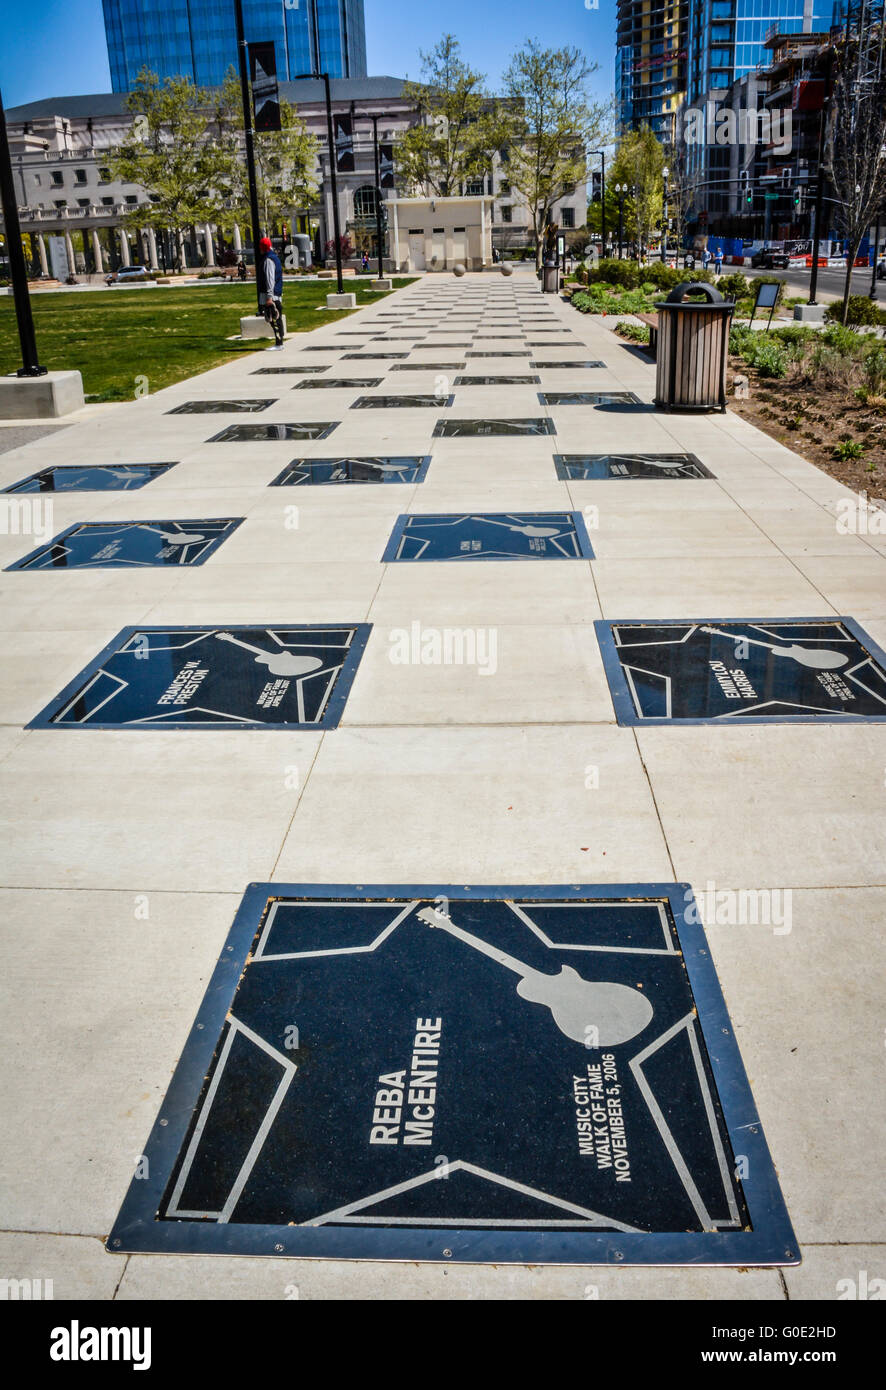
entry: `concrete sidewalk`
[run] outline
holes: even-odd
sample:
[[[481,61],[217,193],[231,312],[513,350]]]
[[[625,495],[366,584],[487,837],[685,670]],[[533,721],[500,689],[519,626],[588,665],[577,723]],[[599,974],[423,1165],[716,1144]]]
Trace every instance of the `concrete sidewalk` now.
[[[877,1181],[884,1144],[882,978],[886,897],[885,726],[866,723],[632,728],[617,725],[593,620],[851,616],[886,647],[886,536],[843,534],[836,523],[847,489],[733,414],[690,416],[538,403],[539,391],[626,390],[651,404],[655,369],[605,327],[552,296],[537,297],[568,333],[525,332],[530,356],[501,356],[524,346],[509,329],[430,331],[410,321],[411,305],[456,290],[467,309],[491,291],[525,293],[525,277],[431,275],[347,319],[289,339],[283,353],[253,355],[2,454],[0,489],[55,464],[177,463],[139,491],[54,494],[47,539],[78,521],[246,518],[202,568],[0,573],[0,625],[5,645],[0,740],[3,810],[4,1051],[0,1277],[53,1278],[55,1298],[285,1298],[293,1285],[301,1298],[837,1298],[837,1280],[886,1277],[886,1221]],[[253,882],[633,883],[689,880],[695,889],[792,889],[792,929],[705,924],[717,970],[804,1263],[788,1269],[487,1267],[107,1254],[103,1248],[246,884]],[[374,624],[338,730],[187,732],[23,729],[126,625],[334,622]],[[582,511],[596,559],[569,563],[414,566],[380,562],[401,513]],[[269,488],[293,457],[431,455],[427,480],[417,485]],[[391,664],[390,632],[421,626],[497,629],[497,673],[487,680],[465,665]],[[692,452],[714,479],[559,481],[552,453]],[[557,436],[433,438],[434,423],[441,418],[551,417]],[[326,442],[208,443],[227,424],[341,421]],[[294,364],[330,367],[333,378],[380,377],[377,388],[290,389],[306,377],[254,373]],[[455,392],[452,407],[349,410],[357,395],[434,393]],[[272,397],[258,414],[168,414],[185,401]],[[538,375],[540,384],[453,386],[456,374]],[[38,544],[8,525],[0,540],[4,568]],[[409,353],[404,359],[343,357],[352,351]],[[602,358],[602,371],[555,365]]]

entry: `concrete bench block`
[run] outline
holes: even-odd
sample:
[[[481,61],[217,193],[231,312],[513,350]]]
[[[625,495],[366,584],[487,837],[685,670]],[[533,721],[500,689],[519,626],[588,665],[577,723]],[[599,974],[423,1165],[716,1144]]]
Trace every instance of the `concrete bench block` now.
[[[240,336],[245,339],[274,338],[273,329],[263,316],[254,315],[240,318]],[[282,317],[283,332],[285,337],[287,330],[287,321],[284,313]]]
[[[74,370],[48,372],[43,376],[23,377],[12,375],[0,377],[0,419],[55,418],[83,408],[84,398],[81,372]]]

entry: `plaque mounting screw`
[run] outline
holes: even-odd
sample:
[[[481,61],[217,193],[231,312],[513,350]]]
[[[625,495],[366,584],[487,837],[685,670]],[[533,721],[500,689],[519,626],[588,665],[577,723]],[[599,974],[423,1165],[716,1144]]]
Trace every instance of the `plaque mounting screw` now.
[[[283,1244],[277,1243],[274,1247],[275,1252],[283,1252],[284,1248]]]
[[[451,1257],[452,1253],[451,1249],[445,1248],[442,1253],[444,1257]]]

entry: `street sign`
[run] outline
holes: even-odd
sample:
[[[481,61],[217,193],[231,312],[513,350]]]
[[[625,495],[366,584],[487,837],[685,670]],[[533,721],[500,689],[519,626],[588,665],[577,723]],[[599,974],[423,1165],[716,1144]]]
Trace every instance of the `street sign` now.
[[[773,200],[778,200],[779,194],[774,192],[770,193],[768,192],[764,194],[764,200],[770,201]]]

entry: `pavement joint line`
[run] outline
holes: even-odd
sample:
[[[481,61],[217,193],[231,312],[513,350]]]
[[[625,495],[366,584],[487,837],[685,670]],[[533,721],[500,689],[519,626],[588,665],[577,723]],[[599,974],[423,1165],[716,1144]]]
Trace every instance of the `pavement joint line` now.
[[[676,870],[673,856],[650,775],[639,741],[636,728],[631,730],[634,735],[634,742],[637,753],[649,791],[664,846],[673,877],[672,881],[676,883],[679,879]]]

